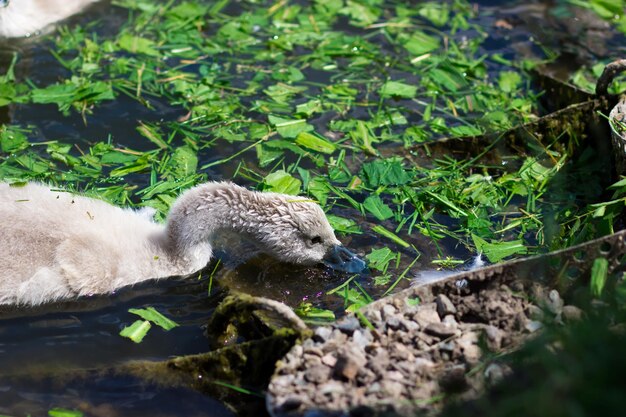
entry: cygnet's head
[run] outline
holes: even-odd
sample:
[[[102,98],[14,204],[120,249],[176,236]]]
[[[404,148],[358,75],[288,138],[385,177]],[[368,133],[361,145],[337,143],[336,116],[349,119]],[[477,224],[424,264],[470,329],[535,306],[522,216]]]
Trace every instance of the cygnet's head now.
[[[337,270],[348,272],[359,272],[364,269],[365,265],[363,261],[342,246],[340,241],[336,237],[333,230],[320,206],[314,202],[297,197],[271,193],[260,194],[265,202],[266,212],[260,214],[259,223],[263,225],[254,236],[260,246],[260,250],[282,261],[303,265],[312,265],[322,263]],[[260,218],[265,215],[265,221]]]
[[[183,252],[208,243],[227,252],[245,247],[241,241],[254,247],[241,257],[259,252],[269,255],[281,261],[303,265],[311,265],[322,263],[337,270],[353,273],[362,271],[365,267],[365,263],[341,245],[320,206],[314,202],[300,197],[276,193],[251,191],[230,182],[209,182],[187,190],[174,204],[167,221],[168,235],[177,251]]]

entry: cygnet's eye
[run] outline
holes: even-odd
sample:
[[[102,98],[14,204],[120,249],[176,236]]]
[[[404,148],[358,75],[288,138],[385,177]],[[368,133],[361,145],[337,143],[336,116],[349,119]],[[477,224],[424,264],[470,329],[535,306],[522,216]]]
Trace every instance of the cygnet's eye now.
[[[322,238],[320,236],[316,236],[312,238],[311,241],[312,244],[321,244],[322,242]]]

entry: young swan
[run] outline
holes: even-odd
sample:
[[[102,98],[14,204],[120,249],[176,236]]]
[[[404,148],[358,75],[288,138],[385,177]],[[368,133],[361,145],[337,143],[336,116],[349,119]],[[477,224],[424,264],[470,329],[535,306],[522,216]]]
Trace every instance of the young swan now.
[[[39,184],[32,183],[19,187],[0,182],[0,304],[37,304],[70,297],[112,292],[121,287],[150,279],[190,274],[204,268],[212,256],[212,242],[221,236],[234,234],[253,243],[257,250],[289,263],[311,265],[323,262],[334,268],[357,273],[365,267],[363,262],[341,246],[319,205],[299,197],[251,191],[228,182],[202,184],[183,193],[173,204],[165,225],[154,223],[144,213],[117,207],[100,200],[75,195]]]
[[[81,11],[88,6],[99,0],[0,0],[0,37],[4,37],[9,38],[30,36],[36,34],[52,24],[67,18]]]

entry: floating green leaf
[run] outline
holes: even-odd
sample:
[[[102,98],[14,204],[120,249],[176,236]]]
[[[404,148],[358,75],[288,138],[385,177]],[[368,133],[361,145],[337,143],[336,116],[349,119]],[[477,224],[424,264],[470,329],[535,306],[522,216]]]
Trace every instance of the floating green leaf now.
[[[141,320],[137,320],[131,325],[126,327],[119,332],[120,336],[126,337],[130,339],[136,343],[140,343],[146,335],[150,329],[151,325],[149,321]]]
[[[490,262],[495,263],[509,256],[516,254],[523,254],[527,253],[527,249],[522,240],[506,241],[502,242],[490,243],[476,235],[472,234],[472,238],[476,247],[479,252],[484,254],[488,258]]]
[[[355,220],[346,218],[331,214],[327,214],[327,217],[331,225],[336,232],[345,233],[351,233],[358,234],[362,233],[362,231]]]
[[[317,135],[306,132],[302,132],[297,135],[295,142],[299,145],[317,152],[328,154],[334,153],[336,149],[336,145],[324,138]]]
[[[159,326],[168,331],[179,325],[170,319],[166,317],[152,307],[148,307],[145,309],[134,309],[132,308],[128,310],[130,313],[135,314],[139,316],[145,320],[147,320]]]
[[[378,160],[363,164],[361,172],[368,186],[374,188],[384,185],[401,185],[406,184],[411,180],[411,176],[404,169],[400,161],[395,159],[390,159],[386,160]]]
[[[145,54],[151,56],[159,56],[160,54],[158,50],[156,49],[154,41],[139,36],[135,36],[128,33],[124,33],[118,40],[118,45],[123,49],[129,52],[134,53]]]
[[[294,195],[298,195],[301,190],[301,181],[295,178],[285,171],[283,170],[279,170],[269,174],[265,177],[264,181],[271,191],[279,193],[289,194]]]
[[[417,94],[417,87],[412,85],[400,82],[394,81],[388,81],[380,87],[379,94],[383,97],[390,97],[409,98],[407,99],[414,98]]]
[[[393,212],[382,200],[379,195],[374,195],[367,197],[363,203],[363,207],[369,212],[375,216],[379,220],[385,220],[393,217]]]
[[[286,138],[293,138],[297,137],[300,133],[309,131],[313,130],[313,126],[306,123],[306,120],[302,119],[288,119],[276,116],[270,115],[268,117],[269,121],[276,129],[280,135]]]
[[[368,260],[368,266],[373,269],[380,271],[384,274],[387,270],[390,262],[398,258],[398,253],[397,253],[386,247],[379,249],[373,249],[370,254],[366,255],[366,259]]]
[[[431,36],[420,30],[415,30],[412,34],[408,39],[406,39],[403,45],[411,54],[418,56],[440,49],[441,43],[438,38]]]

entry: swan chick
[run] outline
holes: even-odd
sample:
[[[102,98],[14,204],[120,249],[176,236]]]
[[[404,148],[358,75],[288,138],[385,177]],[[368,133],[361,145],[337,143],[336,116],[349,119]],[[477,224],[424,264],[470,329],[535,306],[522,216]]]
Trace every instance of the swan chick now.
[[[118,288],[151,279],[189,275],[205,267],[212,257],[215,242],[225,235],[236,236],[253,244],[256,252],[265,253],[281,261],[303,265],[325,264],[336,269],[351,272],[359,272],[365,267],[365,263],[342,246],[319,205],[301,197],[268,192],[252,191],[229,182],[208,182],[187,190],[174,202],[164,225],[151,220],[150,211],[121,208],[97,199],[73,194],[41,184],[31,183],[19,187],[0,182],[0,304],[37,304],[73,297],[114,292]]]
[[[8,38],[25,37],[37,34],[51,25],[81,11],[91,4],[99,0],[0,0],[0,37]]]

